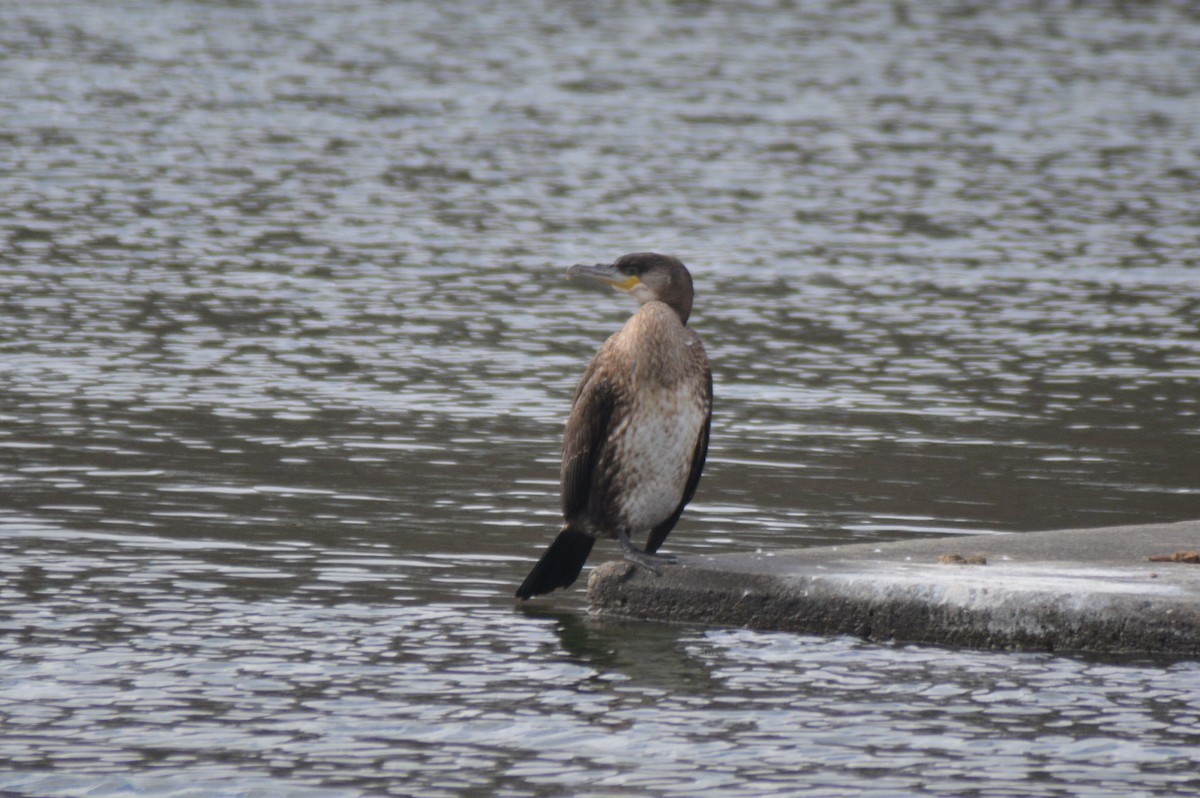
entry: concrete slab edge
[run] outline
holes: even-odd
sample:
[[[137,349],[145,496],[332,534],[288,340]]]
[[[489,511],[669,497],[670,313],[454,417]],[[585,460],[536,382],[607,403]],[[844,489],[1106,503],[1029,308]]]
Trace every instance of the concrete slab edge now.
[[[657,575],[623,562],[607,563],[594,570],[589,579],[590,611],[601,616],[809,633],[854,635],[872,641],[893,641],[997,649],[1162,655],[1200,659],[1200,566],[1181,566],[1159,582],[1158,566],[1142,562],[1125,564],[1096,576],[1096,567],[1069,562],[984,566],[961,578],[970,566],[942,566],[889,561],[885,543],[878,562],[844,561],[839,550],[802,550],[804,556],[758,568],[748,555],[690,559]],[[1032,568],[1057,578],[1025,579]],[[1123,537],[1118,530],[1103,530],[1115,542]],[[997,537],[1011,538],[1048,533],[1019,533]],[[912,543],[897,545],[899,550],[913,551]]]

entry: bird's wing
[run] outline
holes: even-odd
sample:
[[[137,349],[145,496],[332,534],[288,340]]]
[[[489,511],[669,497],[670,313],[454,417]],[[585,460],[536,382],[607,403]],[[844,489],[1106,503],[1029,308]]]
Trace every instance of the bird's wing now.
[[[652,554],[656,552],[678,521],[685,507],[694,496],[704,467],[707,453],[711,423],[713,391],[711,370],[706,366],[706,386],[705,401],[706,409],[705,420],[697,439],[692,458],[690,470],[681,501],[669,518],[650,531],[645,547],[645,551]]]
[[[579,384],[564,434],[561,476],[561,497],[564,518],[568,523],[582,513],[586,513],[595,482],[595,470],[604,448],[615,401],[615,391],[596,366],[598,357],[589,366]]]

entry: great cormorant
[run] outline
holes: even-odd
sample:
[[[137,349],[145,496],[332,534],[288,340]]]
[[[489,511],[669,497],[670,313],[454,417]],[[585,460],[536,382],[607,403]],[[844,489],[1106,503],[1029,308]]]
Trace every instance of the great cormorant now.
[[[612,264],[572,265],[567,275],[600,279],[633,296],[641,307],[597,352],[578,385],[564,435],[561,481],[563,528],[515,593],[525,599],[571,585],[579,575],[597,537],[604,535],[618,540],[627,559],[657,571],[657,564],[673,559],[655,554],[695,493],[706,458],[712,407],[712,375],[700,337],[686,326],[694,300],[691,274],[678,259],[654,253],[627,254]],[[637,549],[630,538],[647,534],[644,550]]]

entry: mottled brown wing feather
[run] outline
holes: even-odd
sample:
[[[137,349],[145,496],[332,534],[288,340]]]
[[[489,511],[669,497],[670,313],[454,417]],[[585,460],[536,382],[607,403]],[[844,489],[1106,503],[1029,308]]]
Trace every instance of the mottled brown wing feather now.
[[[695,495],[706,459],[711,424],[713,391],[711,371],[706,366],[706,398],[707,412],[704,424],[696,443],[692,459],[690,471],[681,502],[669,518],[652,530],[648,536],[645,548],[646,553],[655,553],[677,523],[685,507]]]
[[[587,512],[595,481],[596,466],[603,451],[615,400],[615,394],[610,384],[598,373],[595,359],[585,373],[578,388],[564,434],[561,476],[561,497],[564,520],[570,522]]]

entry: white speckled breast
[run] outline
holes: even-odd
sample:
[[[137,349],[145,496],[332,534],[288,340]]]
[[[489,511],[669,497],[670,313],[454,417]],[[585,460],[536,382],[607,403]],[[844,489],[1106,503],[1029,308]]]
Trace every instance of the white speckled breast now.
[[[703,399],[694,385],[683,382],[668,386],[659,386],[639,394],[635,405],[621,421],[614,436],[616,443],[615,460],[620,470],[619,484],[623,487],[619,502],[619,510],[623,522],[630,531],[636,533],[651,529],[672,515],[683,497],[697,440],[706,419],[706,409]]]

